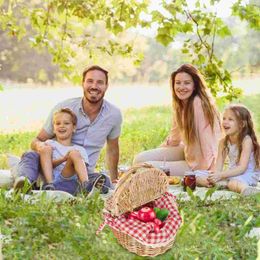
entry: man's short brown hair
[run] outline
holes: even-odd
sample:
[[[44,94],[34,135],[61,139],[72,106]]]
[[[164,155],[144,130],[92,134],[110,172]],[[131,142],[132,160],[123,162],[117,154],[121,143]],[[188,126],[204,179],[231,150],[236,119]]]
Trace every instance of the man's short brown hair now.
[[[92,66],[87,68],[83,71],[82,76],[82,82],[86,81],[85,80],[85,77],[88,72],[90,71],[97,70],[103,72],[105,75],[106,80],[106,84],[108,84],[108,71],[107,71],[99,66],[95,65]]]
[[[77,123],[77,117],[73,111],[71,109],[67,108],[62,108],[60,109],[53,114],[53,121],[54,123],[55,116],[60,113],[66,113],[70,115],[72,120],[73,125],[76,125]]]

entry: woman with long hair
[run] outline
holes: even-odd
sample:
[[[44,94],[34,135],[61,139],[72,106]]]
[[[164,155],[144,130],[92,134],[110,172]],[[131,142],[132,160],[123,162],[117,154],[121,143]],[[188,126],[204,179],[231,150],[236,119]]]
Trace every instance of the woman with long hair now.
[[[198,70],[193,65],[185,64],[171,74],[171,81],[174,115],[172,127],[169,135],[160,147],[152,150],[142,152],[135,157],[134,164],[144,162],[150,163],[156,167],[165,166],[170,169],[170,175],[184,175],[185,171],[192,170],[214,170],[217,153],[218,140],[221,138],[221,124],[219,114],[202,76]]]

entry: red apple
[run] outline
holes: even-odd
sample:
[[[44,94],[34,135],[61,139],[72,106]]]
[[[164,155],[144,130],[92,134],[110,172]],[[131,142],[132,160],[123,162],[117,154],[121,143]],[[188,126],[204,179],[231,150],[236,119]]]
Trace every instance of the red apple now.
[[[128,215],[128,219],[138,219],[138,212],[134,211],[132,212]]]
[[[141,209],[138,212],[138,219],[144,222],[148,222],[153,221],[156,217],[156,215],[153,209],[148,207],[145,207]]]
[[[152,228],[150,232],[153,232],[154,231],[154,227],[156,224],[155,223],[150,221],[151,222],[147,222],[148,225],[152,227],[150,228]]]
[[[160,227],[158,225],[154,224],[154,233],[156,233],[156,234],[160,232]]]
[[[150,232],[152,232],[156,233],[156,234],[160,232],[160,227],[156,224],[153,222],[147,222],[147,224],[149,224],[152,228]]]
[[[161,229],[163,225],[163,223],[160,219],[156,218],[154,219],[154,223],[160,227]]]

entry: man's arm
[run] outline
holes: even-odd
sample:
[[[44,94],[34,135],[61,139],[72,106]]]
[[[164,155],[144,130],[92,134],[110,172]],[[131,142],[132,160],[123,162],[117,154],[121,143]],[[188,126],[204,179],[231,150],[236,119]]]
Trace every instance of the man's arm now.
[[[42,149],[42,148],[46,146],[46,144],[44,142],[48,139],[53,138],[51,137],[54,137],[49,134],[43,129],[39,132],[39,133],[35,139],[34,138],[31,144],[31,149],[39,153]]]
[[[119,138],[114,138],[116,139],[107,139],[106,154],[106,159],[108,167],[110,174],[111,180],[112,182],[116,180],[118,177],[118,171],[119,153]]]

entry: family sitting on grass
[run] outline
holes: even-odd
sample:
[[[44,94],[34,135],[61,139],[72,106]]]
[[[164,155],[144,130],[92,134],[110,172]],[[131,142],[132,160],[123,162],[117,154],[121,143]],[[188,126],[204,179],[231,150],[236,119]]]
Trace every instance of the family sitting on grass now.
[[[163,162],[170,170],[171,175],[182,175],[191,170],[195,172],[198,185],[208,187],[225,183],[228,189],[246,195],[254,194],[260,192],[256,187],[259,177],[259,167],[260,149],[254,129],[251,115],[247,108],[241,105],[230,105],[224,111],[222,123],[219,114],[202,76],[194,66],[185,63],[171,75],[174,117],[171,131],[165,142],[158,148],[140,153],[134,158],[134,164],[143,162],[147,162],[158,168]],[[122,116],[120,110],[105,100],[104,96],[108,86],[108,72],[99,66],[93,66],[86,69],[83,73],[82,83],[83,89],[83,98],[73,98],[62,102],[55,106],[51,112],[41,131],[33,141],[31,146],[34,151],[26,152],[22,157],[17,169],[18,175],[14,184],[14,190],[22,189],[27,181],[31,188],[41,174],[45,182],[42,188],[46,190],[59,190],[68,192],[74,195],[80,192],[89,195],[97,187],[101,193],[107,193],[114,183],[118,182],[119,140],[122,121]],[[94,171],[100,152],[105,144],[107,161],[110,178],[104,174],[99,174]],[[229,167],[224,170],[224,164],[227,157],[229,158]],[[225,137],[222,136],[222,127],[225,133]]]

